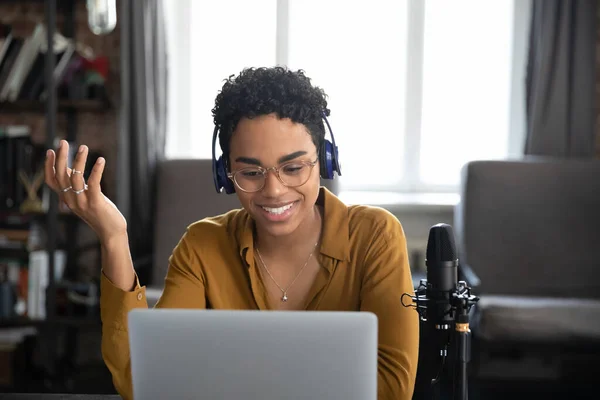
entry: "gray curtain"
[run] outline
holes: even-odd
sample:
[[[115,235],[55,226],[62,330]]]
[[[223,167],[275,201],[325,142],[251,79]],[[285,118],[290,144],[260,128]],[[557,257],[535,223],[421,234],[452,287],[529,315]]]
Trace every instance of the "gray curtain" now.
[[[594,157],[595,132],[596,42],[597,0],[533,0],[526,87],[527,127],[525,154],[558,157]]]
[[[127,219],[128,224],[130,244],[134,260],[149,259],[152,251],[156,165],[164,158],[166,126],[167,59],[165,30],[162,7],[162,0],[120,0],[119,19],[121,34],[121,93],[120,128],[118,142],[117,205]],[[146,275],[143,270],[139,270],[141,279]]]

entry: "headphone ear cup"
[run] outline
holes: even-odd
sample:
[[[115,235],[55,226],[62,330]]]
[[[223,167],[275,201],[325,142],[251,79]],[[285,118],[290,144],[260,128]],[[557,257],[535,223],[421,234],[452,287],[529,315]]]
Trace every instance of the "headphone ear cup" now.
[[[339,163],[338,152],[338,147],[333,144],[331,145],[332,153],[332,178],[333,176],[333,172],[337,172],[338,176],[341,176],[341,167]]]
[[[221,192],[222,186],[220,182],[218,170],[221,159],[218,160],[213,157],[212,160],[212,166],[213,180],[216,191],[219,193]]]
[[[215,185],[218,192],[221,192],[221,189],[224,189],[227,194],[235,193],[235,189],[233,183],[227,176],[227,172],[224,161],[222,156],[215,161],[213,161],[213,168]]]
[[[231,180],[225,175],[224,187],[226,194],[231,194],[235,193],[235,187],[233,181]]]
[[[333,179],[334,168],[334,164],[333,145],[328,140],[324,140],[321,146],[320,157],[320,174],[323,179]]]

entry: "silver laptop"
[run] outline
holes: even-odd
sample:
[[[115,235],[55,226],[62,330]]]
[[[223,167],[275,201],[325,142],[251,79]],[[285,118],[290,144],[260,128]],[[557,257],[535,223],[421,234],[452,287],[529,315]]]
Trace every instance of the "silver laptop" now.
[[[234,311],[163,309],[134,309],[129,314],[129,334],[134,400],[162,399],[257,400],[283,399],[375,400],[377,396],[377,319],[375,314],[364,312],[250,311]]]

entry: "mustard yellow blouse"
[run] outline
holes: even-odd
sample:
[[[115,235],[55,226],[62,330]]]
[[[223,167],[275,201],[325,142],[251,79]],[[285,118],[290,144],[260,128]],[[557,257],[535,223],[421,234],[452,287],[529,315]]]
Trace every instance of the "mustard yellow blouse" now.
[[[389,212],[381,208],[355,205],[347,206],[322,186],[318,201],[324,208],[324,220],[320,251],[318,259],[322,267],[308,297],[306,310],[345,311],[370,311],[377,315],[379,323],[378,366],[378,399],[408,400],[412,397],[417,369],[419,336],[418,315],[413,309],[402,307],[400,298],[403,293],[410,293],[414,290],[408,261],[405,235],[399,221]],[[201,220],[189,226],[170,258],[164,291],[156,307],[269,310],[268,296],[254,261],[253,236],[253,221],[245,210],[235,210],[225,214]],[[134,308],[146,308],[145,287],[138,285],[131,293],[116,288],[102,273],[101,282],[102,353],[105,362],[112,375],[115,388],[124,399],[132,399],[132,388],[128,340],[127,313]]]

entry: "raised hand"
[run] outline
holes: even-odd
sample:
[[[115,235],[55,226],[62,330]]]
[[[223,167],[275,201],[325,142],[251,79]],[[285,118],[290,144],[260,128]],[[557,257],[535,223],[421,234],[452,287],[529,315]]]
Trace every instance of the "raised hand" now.
[[[52,150],[47,151],[45,166],[45,183],[56,192],[73,213],[77,215],[93,229],[103,244],[115,238],[121,237],[127,234],[127,224],[125,219],[114,204],[102,192],[100,184],[105,166],[105,159],[101,157],[97,160],[86,184],[83,174],[88,154],[88,146],[80,145],[71,169],[67,165],[67,158],[69,151],[69,143],[62,139],[56,153]]]

